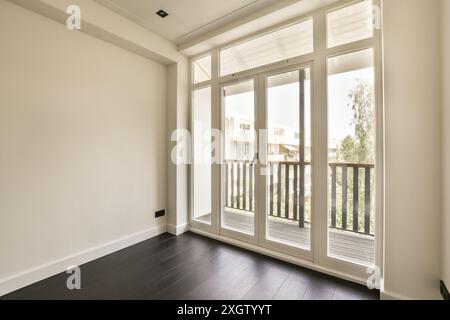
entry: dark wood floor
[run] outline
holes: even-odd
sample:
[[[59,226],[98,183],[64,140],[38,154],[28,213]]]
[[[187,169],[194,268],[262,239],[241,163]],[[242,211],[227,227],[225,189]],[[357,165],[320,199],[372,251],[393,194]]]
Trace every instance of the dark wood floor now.
[[[63,273],[3,297],[2,299],[37,299],[41,300],[66,299],[222,299],[281,299],[286,300],[309,299],[329,300],[333,299],[356,300],[379,299],[378,291],[370,291],[364,287],[279,261],[190,233],[177,237],[165,234],[120,251],[82,266],[82,289],[78,291],[69,291],[66,286],[67,274]]]

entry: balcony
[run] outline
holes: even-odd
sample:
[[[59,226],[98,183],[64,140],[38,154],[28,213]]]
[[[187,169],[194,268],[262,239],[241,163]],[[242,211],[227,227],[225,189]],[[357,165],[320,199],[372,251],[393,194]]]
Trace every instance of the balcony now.
[[[329,256],[363,265],[374,265],[374,210],[373,205],[374,165],[368,164],[331,163],[329,173],[329,232]],[[309,178],[311,171],[310,163],[301,164],[297,162],[272,162],[268,164],[271,174],[267,177],[268,185],[268,237],[280,242],[306,249],[310,248],[311,226],[311,196]],[[224,224],[229,228],[251,233],[253,232],[253,219],[255,207],[254,186],[254,167],[250,162],[242,161],[227,161],[225,165],[225,197]]]

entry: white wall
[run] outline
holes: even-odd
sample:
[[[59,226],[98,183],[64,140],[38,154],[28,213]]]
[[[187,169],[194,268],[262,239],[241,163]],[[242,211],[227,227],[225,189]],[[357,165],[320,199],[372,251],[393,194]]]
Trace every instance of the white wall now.
[[[445,281],[447,288],[450,288],[450,63],[449,59],[450,55],[450,1],[446,0],[442,0],[442,28],[443,32],[442,36],[443,42],[443,52],[442,56],[443,70],[443,86],[443,146],[443,179],[444,179],[442,196],[443,204],[442,242],[442,279]]]
[[[106,8],[96,1],[90,0],[9,0],[10,1],[61,23],[65,24],[68,16],[66,12],[67,8],[72,5],[80,6],[82,21],[81,31],[114,44],[118,46],[165,64],[169,64],[175,62],[179,59],[179,54],[176,46],[172,43],[158,35],[142,27]]]
[[[136,233],[154,228],[162,231],[166,220],[155,221],[153,211],[165,208],[166,202],[166,120],[165,108],[167,67],[82,33],[67,30],[65,26],[5,1],[0,0],[0,245],[0,281],[45,264]]]
[[[172,133],[177,127],[177,95],[178,69],[177,64],[168,65],[167,92],[166,98],[167,104],[167,111],[166,128],[167,126],[166,138],[168,142],[168,148],[166,156],[167,166],[167,188],[166,193],[168,215],[167,219],[168,225],[172,226],[171,229],[176,229],[178,219],[177,218],[178,207],[177,202],[177,168],[176,164],[172,162],[172,150],[176,145],[176,143],[171,141],[172,137]]]
[[[385,123],[385,160],[386,164],[385,197],[385,256],[384,283],[385,295],[408,298],[439,298],[439,281],[441,274],[441,197],[440,193],[441,177],[441,148],[440,33],[440,0],[385,0],[383,9],[384,17]]]
[[[168,212],[168,221],[167,232],[178,235],[188,230],[189,194],[189,170],[187,164],[178,164],[173,162],[172,153],[178,146],[176,141],[172,141],[172,135],[176,129],[186,130],[189,129],[189,121],[190,117],[189,112],[188,89],[190,84],[189,61],[186,57],[180,56],[177,62],[168,66],[167,101],[167,130],[168,150],[167,154],[168,172],[167,200]]]
[[[188,94],[190,87],[190,60],[183,56],[178,59],[177,103],[177,128],[186,130],[190,129],[190,121],[189,94]],[[177,234],[185,231],[188,224],[189,200],[189,169],[187,164],[177,166],[177,190],[176,188],[177,196]]]
[[[179,52],[176,45],[150,31],[130,21],[92,0],[8,0],[23,7],[65,25],[67,19],[66,8],[70,5],[77,4],[82,10],[82,25],[81,32],[103,40],[147,58],[168,65],[167,86],[166,120],[168,137],[166,142],[169,155],[175,144],[170,141],[171,132],[178,128],[188,128],[189,115],[188,88],[190,82],[189,71],[189,60]],[[169,156],[166,181],[167,185],[167,203],[168,231],[175,234],[180,234],[188,229],[188,165],[175,165],[171,162]]]

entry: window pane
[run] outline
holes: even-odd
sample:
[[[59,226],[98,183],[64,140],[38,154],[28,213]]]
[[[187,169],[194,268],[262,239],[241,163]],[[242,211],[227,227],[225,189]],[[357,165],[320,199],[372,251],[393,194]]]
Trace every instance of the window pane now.
[[[194,84],[195,84],[211,80],[211,56],[209,55],[204,57],[193,61],[193,76]]]
[[[327,17],[328,35],[328,48],[333,47],[373,37],[373,25],[372,0],[366,0],[356,4],[328,13]]]
[[[254,107],[255,99],[254,84],[253,79],[224,87],[222,93],[222,98],[224,109],[224,132],[224,157],[225,163],[224,168],[225,173],[222,182],[223,189],[225,193],[225,200],[222,217],[222,227],[231,230],[250,235],[254,235],[255,199],[255,173],[254,166],[251,164],[254,158],[256,137],[255,132],[255,120]]]
[[[274,75],[267,78],[267,108],[268,130],[268,143],[267,148],[269,165],[271,172],[267,180],[267,197],[268,203],[266,236],[268,240],[310,251],[311,227],[311,134],[310,68],[295,71]]]
[[[193,93],[193,133],[194,153],[193,176],[193,219],[211,225],[211,158],[207,155],[211,155],[211,87],[201,89],[195,90]]]
[[[311,18],[309,20],[302,22],[254,39],[220,51],[220,75],[222,76],[231,74],[258,67],[267,64],[313,52],[313,22]]]
[[[328,157],[329,163],[328,194],[329,218],[328,255],[334,258],[366,266],[374,264],[375,254],[375,153],[375,130],[374,59],[373,49],[369,49],[328,59],[329,138]]]

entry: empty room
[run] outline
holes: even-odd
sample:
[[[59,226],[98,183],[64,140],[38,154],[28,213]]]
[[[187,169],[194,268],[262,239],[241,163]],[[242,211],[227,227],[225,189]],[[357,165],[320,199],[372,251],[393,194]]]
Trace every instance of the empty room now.
[[[361,304],[381,300],[450,300],[450,109],[450,0],[0,0],[0,306],[14,300],[120,300],[175,301],[174,314],[207,317],[229,315],[266,316],[276,314],[285,300],[284,310],[295,310],[308,300],[351,300]],[[222,311],[223,301],[235,301]],[[206,303],[196,309],[195,301]]]

